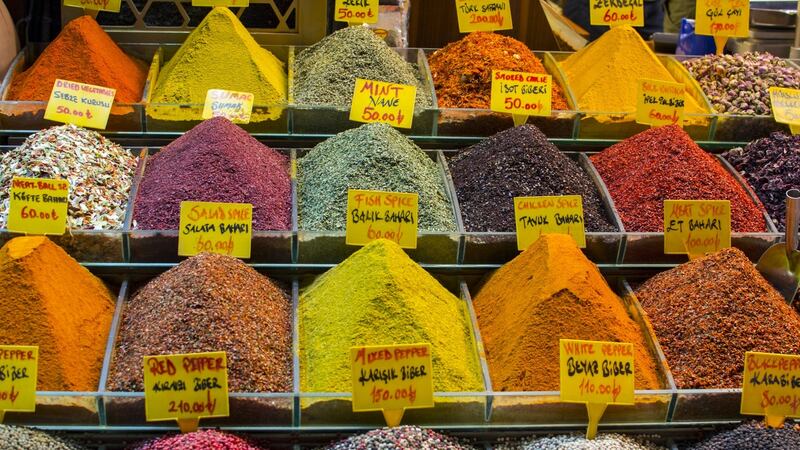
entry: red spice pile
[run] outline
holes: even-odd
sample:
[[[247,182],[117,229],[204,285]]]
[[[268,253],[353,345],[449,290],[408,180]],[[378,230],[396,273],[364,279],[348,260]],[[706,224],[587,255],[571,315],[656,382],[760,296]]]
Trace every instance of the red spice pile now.
[[[548,73],[542,63],[524,43],[509,37],[494,33],[474,32],[460,40],[449,44],[431,55],[429,61],[439,106],[449,108],[465,108],[486,109],[490,108],[492,70],[504,70],[544,74]],[[568,106],[564,94],[553,79],[552,102],[552,110],[567,110]]]
[[[767,230],[760,202],[756,204],[736,180],[714,157],[703,150],[677,124],[647,130],[623,141],[590,158],[606,184],[626,230],[634,232],[652,232],[663,231],[663,200],[727,200],[731,201],[732,229],[736,232],[762,232]]]
[[[132,450],[185,450],[204,449],[227,450],[257,450],[261,449],[240,438],[233,435],[213,430],[204,430],[190,433],[158,438],[142,444]]]

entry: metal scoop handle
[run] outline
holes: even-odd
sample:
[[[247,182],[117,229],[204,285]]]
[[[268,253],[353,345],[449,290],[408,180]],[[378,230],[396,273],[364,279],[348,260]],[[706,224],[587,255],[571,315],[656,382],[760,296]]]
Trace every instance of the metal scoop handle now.
[[[787,255],[798,249],[798,228],[800,225],[800,190],[796,189],[791,189],[786,192],[786,221],[785,238]]]

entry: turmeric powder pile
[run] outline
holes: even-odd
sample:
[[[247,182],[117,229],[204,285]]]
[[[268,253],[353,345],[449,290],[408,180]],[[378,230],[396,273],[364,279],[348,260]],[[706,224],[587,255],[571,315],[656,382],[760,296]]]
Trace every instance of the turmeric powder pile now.
[[[474,299],[474,305],[485,348],[492,384],[496,391],[559,391],[559,338],[632,343],[635,349],[635,389],[657,389],[661,387],[654,358],[649,351],[641,327],[629,316],[622,301],[610,288],[595,265],[586,258],[569,235],[557,234],[546,234],[513,260],[502,267],[490,277]]]
[[[0,316],[5,318],[0,327],[0,341],[5,345],[39,345],[38,390],[49,391],[97,391],[104,353],[115,306],[114,298],[103,283],[73,259],[62,249],[44,236],[16,237],[0,248]]]

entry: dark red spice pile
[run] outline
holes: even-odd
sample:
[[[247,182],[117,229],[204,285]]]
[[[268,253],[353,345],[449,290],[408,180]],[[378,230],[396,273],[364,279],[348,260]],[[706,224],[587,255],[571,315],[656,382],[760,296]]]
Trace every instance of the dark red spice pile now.
[[[732,229],[737,232],[762,232],[766,230],[762,206],[755,203],[737,181],[715,158],[700,148],[683,129],[676,125],[648,129],[591,157],[592,161],[606,184],[626,230],[636,232],[652,232],[663,231],[663,200],[727,200],[731,201]]]
[[[258,230],[287,230],[291,228],[291,193],[288,157],[260,143],[245,131],[225,118],[219,117],[204,121],[148,159],[144,176],[139,188],[134,209],[135,228],[147,230],[173,230],[179,227],[180,202],[185,201],[204,201],[253,204],[253,229]]]
[[[131,448],[131,450],[197,450],[202,449],[225,450],[260,450],[261,448],[254,445],[239,437],[229,434],[214,430],[203,430],[190,433],[162,437],[143,443]]]

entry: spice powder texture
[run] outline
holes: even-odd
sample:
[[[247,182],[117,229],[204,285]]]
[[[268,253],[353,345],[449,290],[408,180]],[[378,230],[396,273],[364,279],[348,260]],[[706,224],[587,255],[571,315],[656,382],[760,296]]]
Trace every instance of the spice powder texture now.
[[[635,350],[635,389],[657,389],[661,386],[654,357],[649,351],[641,327],[630,317],[622,301],[610,288],[595,265],[586,258],[569,235],[557,234],[544,234],[524,252],[492,274],[481,288],[474,300],[474,305],[494,388],[505,391],[553,391],[559,389],[559,338],[632,343]]]
[[[319,277],[301,293],[299,304],[300,389],[305,392],[344,392],[352,389],[351,370],[348,360],[350,347],[364,345],[431,343],[432,349],[434,391],[483,391],[483,383],[475,343],[464,302],[452,294],[416,263],[394,242],[378,239],[363,247],[340,264]]]
[[[700,148],[683,129],[676,125],[671,125],[647,130],[612,146],[590,158],[607,187],[626,231],[639,232],[654,232],[663,231],[663,200],[729,200],[731,205],[731,224],[733,232],[765,232],[766,226],[762,205],[756,203],[734,177],[728,173],[716,158]]]
[[[60,79],[117,89],[114,101],[122,103],[134,103],[141,102],[148,69],[145,63],[124,53],[91,16],[84,15],[69,22],[60,33],[45,49],[30,68],[14,76],[9,87],[7,100],[48,101],[56,79]]]
[[[39,345],[38,391],[96,391],[99,387],[99,380],[107,340],[115,307],[114,299],[104,283],[68,255],[65,251],[44,236],[16,237],[0,248],[0,314],[7,318],[0,327],[0,341],[5,345]]]
[[[749,351],[790,354],[800,354],[800,317],[760,274],[744,253],[735,248],[728,248],[684,264],[655,276],[638,288],[636,294],[646,313],[663,350],[678,388],[685,389],[741,388],[745,354]]]
[[[202,254],[188,259],[151,281],[137,292],[124,306],[120,329],[110,370],[109,385],[112,391],[143,391],[142,360],[148,355],[222,351],[227,353],[229,387],[232,392],[286,392],[292,390],[291,303],[288,294],[273,282],[239,260],[231,257],[213,254]]]

